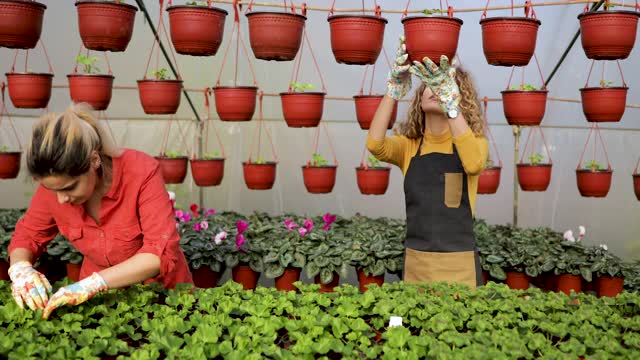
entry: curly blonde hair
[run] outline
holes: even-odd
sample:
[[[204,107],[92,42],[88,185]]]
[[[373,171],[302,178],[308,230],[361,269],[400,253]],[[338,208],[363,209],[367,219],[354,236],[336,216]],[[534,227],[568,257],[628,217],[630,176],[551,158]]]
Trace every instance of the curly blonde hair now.
[[[473,83],[469,74],[461,68],[456,68],[456,82],[460,90],[461,95],[460,110],[474,134],[477,136],[484,136],[485,128],[481,106]],[[394,133],[398,135],[403,135],[411,139],[418,139],[424,136],[425,119],[425,115],[421,105],[422,94],[426,88],[426,84],[422,83],[416,92],[411,102],[406,121],[398,124],[394,129]]]

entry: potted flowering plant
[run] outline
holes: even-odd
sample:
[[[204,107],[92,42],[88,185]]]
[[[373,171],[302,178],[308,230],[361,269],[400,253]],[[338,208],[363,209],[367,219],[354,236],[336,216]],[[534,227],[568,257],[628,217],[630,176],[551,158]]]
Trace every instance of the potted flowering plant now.
[[[374,156],[370,155],[367,162],[363,164],[356,168],[357,181],[358,187],[361,193],[367,195],[381,195],[385,193],[389,185],[390,167],[388,166],[383,166]]]
[[[561,243],[562,252],[557,255],[556,265],[554,271],[558,278],[557,291],[565,292],[568,296],[572,290],[577,293],[582,292],[582,278],[588,282],[592,282],[592,273],[590,260],[584,246],[579,243],[584,237],[585,233],[585,229],[581,225],[579,234],[577,239],[575,239],[571,230],[567,230],[563,235],[565,241]]]
[[[191,174],[197,186],[216,186],[220,184],[224,175],[224,169],[225,159],[217,152],[203,154],[202,158],[192,158],[190,161]]]
[[[77,1],[75,5],[77,9],[79,30],[81,38],[85,47],[90,50],[120,52],[125,51],[131,39],[133,31],[135,16],[138,9],[134,6],[126,3],[122,0],[109,0],[105,1],[97,0],[86,0],[82,1]]]
[[[183,80],[177,80],[169,79],[168,70],[164,68],[160,68],[149,73],[156,78],[154,79],[137,80],[140,100],[143,109],[146,114],[175,114],[180,104]]]
[[[325,92],[308,92],[305,90],[312,90],[316,88],[313,84],[303,83],[292,81],[288,91],[279,94],[281,99],[283,114],[285,121],[289,127],[317,127],[322,117]]]
[[[545,114],[548,90],[546,88],[540,89],[530,84],[523,84],[517,87],[513,86],[507,90],[501,91],[503,103],[503,108],[505,116],[509,125],[532,126],[539,126]]]
[[[72,245],[70,241],[63,236],[58,234],[47,247],[47,253],[52,256],[56,257],[64,263],[65,263],[67,276],[73,281],[75,282],[79,281],[80,272],[84,256]]]
[[[597,278],[597,284],[596,288],[598,296],[603,296],[614,297],[623,292],[624,282],[624,265],[621,259],[617,256],[609,252],[606,245],[602,244],[599,246],[586,249],[591,265],[591,271]]]
[[[584,163],[584,167],[576,170],[577,184],[581,196],[586,197],[606,197],[610,189],[613,169],[605,168],[594,159]]]
[[[337,165],[330,165],[326,159],[321,155],[317,153],[313,153],[311,159],[307,164],[302,166],[304,184],[308,192],[317,194],[322,193],[330,193],[332,190],[335,184],[337,169]]]
[[[240,283],[245,290],[251,289],[255,289],[261,273],[264,272],[264,267],[262,243],[260,237],[253,238],[249,238],[250,232],[246,233],[249,228],[249,223],[244,220],[237,220],[235,227],[235,232],[230,234],[235,240],[228,243],[225,261],[227,267],[232,269],[232,277],[233,281]]]
[[[291,216],[282,222],[282,226],[278,226],[273,232],[270,240],[264,243],[264,264],[266,277],[275,279],[275,285],[278,290],[295,291],[296,289],[293,283],[299,280],[301,271],[306,265],[306,259],[301,246],[304,237],[310,233],[314,226],[313,221],[306,218],[300,228]]]
[[[184,155],[179,152],[173,151],[164,152],[154,158],[159,162],[163,178],[166,184],[178,184],[183,182],[186,176],[188,163],[188,156]]]
[[[12,151],[6,146],[0,146],[0,179],[12,179],[16,178],[19,173],[20,169],[21,161],[21,151]]]
[[[225,19],[228,13],[226,10],[221,9],[211,6],[211,1],[190,1],[183,5],[175,5],[167,7],[167,11],[169,16],[171,40],[178,54],[197,56],[211,56],[215,55],[223,39]]]
[[[96,57],[91,57],[81,54],[76,57],[76,62],[81,65],[81,69],[82,73],[75,73],[67,75],[69,86],[70,96],[73,102],[80,103],[84,102],[89,104],[95,111],[106,110],[111,100],[114,76],[110,74],[99,74],[100,68],[94,64],[100,60]]]
[[[495,165],[493,159],[488,159],[486,163],[485,168],[481,173],[478,180],[477,194],[494,194],[496,193],[500,183],[501,171],[501,166]]]
[[[43,19],[46,5],[33,1],[11,0],[5,0],[0,2],[0,14],[2,14],[2,21],[0,21],[0,47],[20,49],[30,49],[34,48],[39,40],[41,35]]]
[[[517,164],[518,183],[523,191],[544,191],[549,187],[551,176],[552,164],[548,162],[544,164],[544,155],[537,153],[529,155],[529,163],[522,163]]]

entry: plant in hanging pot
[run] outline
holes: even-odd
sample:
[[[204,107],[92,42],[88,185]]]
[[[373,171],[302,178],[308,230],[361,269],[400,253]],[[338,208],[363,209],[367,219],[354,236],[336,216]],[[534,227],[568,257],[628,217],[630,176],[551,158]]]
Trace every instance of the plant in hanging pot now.
[[[307,164],[302,166],[304,184],[308,192],[317,194],[324,193],[329,193],[332,191],[335,184],[337,169],[337,165],[330,165],[326,159],[321,155],[317,153],[313,153],[311,159]]]
[[[86,103],[90,105],[94,111],[106,110],[111,100],[114,76],[110,74],[99,74],[100,69],[94,64],[100,59],[96,57],[90,57],[81,54],[76,57],[76,62],[82,65],[82,73],[77,73],[74,69],[74,73],[67,75],[69,84],[70,96],[73,102],[78,103]]]
[[[426,16],[416,16],[404,17],[401,21],[403,25],[409,62],[417,61],[422,63],[424,57],[428,57],[438,65],[442,55],[446,55],[448,59],[452,60],[457,51],[460,30],[463,23],[461,19],[453,17],[453,10],[450,11],[443,17],[444,10],[436,9],[422,11]]]
[[[34,48],[39,40],[41,35],[44,12],[47,7],[43,4],[34,1],[12,0],[4,0],[0,2],[0,14],[3,18],[0,22],[0,47],[20,49],[30,49]]]
[[[585,87],[580,89],[583,112],[588,122],[619,122],[624,114],[626,105],[626,100],[628,89],[627,85],[623,81],[623,86],[618,87],[612,86],[612,82],[601,79],[599,87]]]
[[[640,202],[640,173],[637,173],[637,172],[632,175],[633,179],[634,192],[635,192],[636,197]]]
[[[543,163],[544,155],[536,153],[529,156],[529,162],[527,163],[520,162],[517,166],[518,181],[520,186],[523,191],[545,191],[548,187],[550,183],[552,167],[552,163]]]
[[[481,173],[478,178],[478,183],[477,194],[494,194],[496,193],[500,183],[501,169],[503,168],[499,165],[495,165],[493,160],[488,159],[484,169]]]
[[[288,13],[286,6],[284,12],[252,12],[250,3],[246,16],[248,21],[250,46],[255,57],[262,60],[289,61],[294,59],[300,47],[302,39],[302,34],[306,20],[306,16],[294,13]]]
[[[595,160],[590,160],[584,164],[584,168],[576,169],[577,185],[581,196],[586,197],[605,197],[608,193],[611,186],[611,182],[613,170],[610,167],[605,169],[604,167]]]
[[[375,15],[364,15],[364,10],[362,15],[333,15],[333,7],[327,20],[330,27],[330,38],[332,51],[335,59],[338,63],[353,65],[360,65],[375,64],[382,48],[385,27],[387,23],[386,19],[381,17],[381,13],[377,10]]]
[[[597,277],[597,294],[601,297],[605,296],[610,297],[614,297],[623,292],[624,282],[624,264],[620,258],[609,252],[606,245],[601,244],[600,246],[596,247],[587,248],[592,273]]]
[[[178,184],[183,182],[186,176],[189,159],[187,155],[184,155],[178,152],[170,151],[155,157],[155,158],[159,163],[160,168],[165,184]]]
[[[264,242],[264,261],[265,276],[275,280],[275,285],[278,290],[291,291],[298,290],[292,283],[299,281],[302,268],[306,266],[306,257],[301,247],[304,237],[310,233],[314,226],[313,221],[307,218],[299,228],[292,218],[284,219],[283,224],[278,224],[271,234],[270,240]]]
[[[59,259],[66,267],[67,276],[73,281],[75,282],[79,281],[79,278],[81,266],[84,259],[83,255],[75,248],[67,238],[59,234],[53,240],[48,246],[46,251],[50,255]]]
[[[254,86],[215,86],[213,89],[214,93],[216,110],[221,121],[250,121],[254,115],[256,104],[256,96],[258,88]]]
[[[244,234],[249,228],[247,221],[243,220],[238,220],[236,224],[236,230],[234,235],[235,239],[235,244],[232,240],[227,248],[225,260],[226,266],[232,269],[232,277],[234,281],[242,284],[245,290],[251,289],[255,289],[261,273],[264,272],[264,245],[265,240],[260,238],[253,238],[250,231]]]
[[[167,11],[169,16],[171,40],[178,54],[197,56],[211,56],[215,55],[223,39],[225,19],[228,13],[227,11],[222,9],[211,6],[211,1],[191,1],[183,5],[175,5],[167,7]]]
[[[276,168],[277,162],[273,161],[267,161],[259,157],[254,161],[250,160],[242,163],[243,167],[243,173],[245,182],[248,188],[254,190],[267,190],[272,188],[276,178]]]
[[[626,59],[629,55],[635,43],[639,13],[634,11],[616,10],[612,11],[608,8],[614,7],[607,1],[604,2],[605,11],[600,11],[586,12],[589,8],[588,3],[585,8],[585,12],[579,15],[581,40],[583,49],[587,58],[597,60],[613,60]]]
[[[167,69],[163,68],[151,72],[155,79],[145,79],[137,81],[141,104],[146,114],[175,114],[180,104],[183,80],[173,80],[169,78]]]
[[[360,192],[365,195],[381,195],[385,193],[389,185],[390,167],[382,165],[375,157],[370,155],[367,162],[356,167],[357,183]]]
[[[27,72],[21,73],[11,71],[5,74],[7,78],[9,96],[15,108],[33,108],[37,109],[47,107],[51,96],[52,83],[53,73],[36,73],[29,70]]]
[[[224,170],[225,158],[220,156],[218,152],[204,154],[202,158],[192,158],[190,161],[191,174],[197,186],[216,186],[220,184],[224,175]]]
[[[299,83],[293,80],[288,92],[283,92],[279,94],[281,99],[283,115],[288,127],[317,127],[322,117],[324,100],[326,93],[322,92],[305,92],[305,90],[311,90],[316,88],[313,84]]]
[[[125,3],[121,0],[110,1],[90,0],[85,1],[77,1],[75,5],[77,9],[79,30],[81,38],[85,47],[90,50],[120,52],[125,51],[131,39],[134,25],[135,15],[138,10],[135,6]]]
[[[503,104],[503,108],[505,116],[509,125],[530,126],[535,126],[540,125],[545,113],[548,90],[544,89],[540,89],[530,84],[523,84],[518,87],[512,87],[508,90],[501,91]]]
[[[356,110],[356,117],[361,129],[368,130],[370,126],[376,111],[384,95],[361,95],[363,94],[353,96]],[[387,129],[392,129],[397,118],[397,112],[398,102],[395,102],[390,122]]]
[[[16,178],[20,170],[21,160],[22,151],[12,151],[6,146],[0,146],[0,179],[12,179]]]

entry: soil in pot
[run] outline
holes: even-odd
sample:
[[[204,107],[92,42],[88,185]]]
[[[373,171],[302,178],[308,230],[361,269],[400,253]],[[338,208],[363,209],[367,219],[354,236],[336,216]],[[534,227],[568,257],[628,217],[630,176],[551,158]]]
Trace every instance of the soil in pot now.
[[[144,111],[147,114],[175,114],[180,104],[183,80],[137,80],[138,86],[140,101]]]
[[[522,164],[517,164],[517,168],[518,180],[520,187],[523,191],[546,191],[550,183],[552,168],[552,164],[539,164],[533,165],[524,163]]]
[[[225,19],[228,13],[227,11],[216,7],[200,6],[177,5],[166,8],[169,16],[171,40],[175,48],[177,53],[185,55],[200,56],[212,56],[216,54],[223,39]]]
[[[325,93],[317,92],[307,92],[303,93],[280,93],[283,115],[288,127],[317,127],[322,118]]]
[[[619,122],[624,114],[626,106],[626,100],[628,87],[594,87],[592,88],[580,88],[583,112],[588,122]]]
[[[301,45],[302,35],[306,20],[305,16],[298,14],[274,12],[250,12],[246,14],[248,21],[250,45],[255,57],[262,60],[289,61],[294,59]]]
[[[528,65],[535,51],[538,29],[541,23],[539,20],[525,17],[494,17],[492,18],[485,18],[480,20],[482,31],[483,50],[487,61],[490,65],[501,66],[524,66]]]
[[[252,87],[248,86],[244,87],[240,86],[236,87],[224,87],[218,86],[213,88],[214,91],[215,105],[218,115],[222,121],[250,121],[254,115],[256,104],[256,99],[257,87]]]
[[[1,18],[0,25],[0,47],[4,47],[18,49],[31,49],[35,47],[40,38],[42,29],[43,18],[46,7],[46,5],[33,1],[11,0],[0,1],[0,14]]]
[[[199,288],[215,288],[218,284],[224,270],[220,272],[213,271],[210,267],[205,265],[197,269],[191,269],[194,285]]]
[[[169,157],[156,156],[155,158],[159,161],[161,171],[165,184],[178,184],[184,182],[185,177],[187,172],[188,158],[187,156],[182,156],[169,158]]]
[[[284,291],[297,291],[297,288],[292,284],[300,279],[300,274],[302,269],[293,267],[289,267],[284,270],[284,274],[275,279],[275,286],[277,290]]]
[[[356,95],[358,96],[353,96],[355,104],[357,120],[362,130],[368,130],[378,107],[383,97],[382,95]],[[390,121],[387,129],[392,129],[397,118],[397,112],[398,102],[396,102],[394,106]]]
[[[529,283],[530,283],[528,275],[524,273],[516,272],[506,272],[506,283],[509,288],[517,290],[525,290],[529,288]]]
[[[597,60],[613,60],[626,59],[629,55],[635,43],[639,13],[632,11],[619,10],[611,11],[605,11],[585,13],[579,15],[581,39],[583,49],[587,58]]]
[[[463,23],[461,19],[442,16],[432,16],[428,17],[420,16],[410,16],[401,20],[404,28],[404,32],[406,40],[406,48],[408,55],[408,59],[411,63],[414,61],[423,62],[423,57],[428,57],[434,62],[439,65],[441,55],[446,55],[451,62],[457,51],[460,30]]]
[[[357,167],[356,170],[358,188],[363,195],[381,195],[386,192],[389,184],[390,168],[386,167],[372,168]]]
[[[66,75],[68,76],[70,96],[73,102],[78,103],[87,103],[96,111],[106,110],[111,100],[114,76],[110,75],[97,75],[75,74]]]
[[[259,280],[260,274],[251,269],[249,265],[238,265],[232,269],[232,280],[243,285],[244,290],[255,289]]]
[[[317,194],[324,193],[329,193],[332,191],[335,184],[337,169],[337,165],[313,166],[306,166],[302,166],[304,184],[308,192]]]
[[[484,170],[479,176],[478,181],[478,185],[477,194],[494,194],[496,193],[500,183],[501,167],[489,167]]]
[[[190,161],[191,173],[196,185],[201,187],[212,186],[216,186],[220,184],[224,176],[224,169],[225,159],[221,158],[216,159],[191,159]]]
[[[503,108],[505,116],[509,125],[532,126],[540,125],[545,113],[548,90],[529,91],[506,90],[501,92],[503,101]]]
[[[243,173],[245,182],[248,188],[254,190],[267,190],[272,188],[276,178],[276,162],[268,162],[261,164],[243,162]]]
[[[378,286],[382,286],[384,282],[384,274],[375,276],[371,275],[367,275],[362,269],[357,269],[357,273],[359,284],[359,288],[362,293],[367,292],[367,285],[372,284],[377,284]]]
[[[21,152],[0,152],[0,179],[12,179],[16,178],[19,173],[20,169],[21,161]]]
[[[354,65],[360,65],[375,64],[382,48],[385,27],[388,20],[383,18],[371,15],[334,15],[327,18],[330,26],[331,45],[335,60],[339,63]]]
[[[339,274],[335,272],[334,272],[332,281],[331,282],[327,284],[323,284],[322,282],[319,274],[314,277],[314,283],[320,285],[320,289],[319,291],[320,293],[329,292],[334,292],[334,288],[338,286],[339,284]]]
[[[606,197],[611,187],[612,170],[599,170],[593,171],[590,169],[576,169],[577,186],[582,197]]]
[[[47,107],[51,96],[52,82],[53,74],[47,73],[6,73],[9,96],[15,108],[34,108],[38,109]]]
[[[78,1],[76,4],[78,15],[78,22],[79,30],[83,43],[86,48],[91,50],[120,52],[125,51],[131,39],[133,31],[135,16],[138,9],[135,6],[119,2],[99,1]]]
[[[603,275],[598,277],[597,292],[599,297],[614,297],[622,293],[624,285],[624,277],[612,277]]]

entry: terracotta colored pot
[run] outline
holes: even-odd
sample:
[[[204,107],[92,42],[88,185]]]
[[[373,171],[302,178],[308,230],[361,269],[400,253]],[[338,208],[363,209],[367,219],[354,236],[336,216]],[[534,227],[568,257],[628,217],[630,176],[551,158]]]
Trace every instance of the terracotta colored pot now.
[[[462,19],[439,16],[432,16],[428,17],[418,16],[410,16],[400,20],[403,24],[406,43],[406,48],[408,55],[408,59],[411,63],[415,61],[423,62],[423,57],[428,57],[434,62],[439,65],[441,55],[446,55],[451,62],[457,51],[460,30],[463,23]]]
[[[382,95],[356,95],[358,96],[353,96],[355,104],[357,120],[362,130],[368,130],[379,105],[383,97]],[[394,106],[390,121],[387,129],[392,129],[397,117],[397,112],[398,102],[396,102]]]
[[[82,265],[83,264],[78,264],[66,263],[66,267],[67,277],[69,277],[72,281],[76,282],[80,280],[80,273]]]
[[[523,191],[546,191],[550,183],[552,168],[552,164],[541,164],[533,165],[525,163],[517,164],[518,180],[520,187]]]
[[[0,281],[9,281],[10,279],[8,272],[9,266],[10,268],[9,262],[3,259],[0,259]]]
[[[380,17],[369,15],[333,15],[328,18],[330,29],[332,50],[335,60],[339,63],[354,65],[358,65],[375,64],[382,48],[385,27],[387,20]]]
[[[626,100],[628,87],[595,87],[591,88],[580,88],[582,103],[582,109],[588,122],[619,122],[625,112]]]
[[[487,168],[480,174],[478,181],[478,185],[477,194],[494,194],[496,193],[500,183],[501,167],[493,167]]]
[[[165,184],[176,184],[183,183],[186,176],[188,163],[188,156],[180,156],[175,158],[171,158],[159,156],[156,156],[155,159],[159,161],[160,167]]]
[[[337,169],[337,165],[313,166],[306,166],[302,166],[303,178],[305,186],[308,192],[317,194],[328,193],[332,191],[335,184]]]
[[[479,20],[482,30],[483,50],[488,63],[491,65],[502,66],[527,66],[534,53],[535,49],[538,29],[541,23],[539,20],[525,17],[496,17]]]
[[[72,74],[67,75],[69,86],[70,96],[73,102],[78,103],[87,103],[96,111],[106,110],[111,100],[114,76],[110,75],[97,75]]]
[[[2,152],[0,155],[0,179],[12,179],[16,178],[19,173],[20,169],[21,161],[21,152]]]
[[[540,125],[545,113],[548,90],[530,91],[506,90],[501,92],[503,103],[503,108],[505,116],[509,125],[532,126]]]
[[[249,265],[238,265],[232,269],[232,280],[243,285],[244,290],[255,289],[257,285],[260,275],[260,273],[256,272],[251,269]]]
[[[381,287],[384,283],[384,274],[376,276],[366,275],[363,270],[358,268],[357,273],[359,284],[359,288],[362,293],[366,292],[368,290],[366,286],[370,284],[376,284]]]
[[[77,8],[79,31],[84,45],[87,49],[101,51],[105,51],[120,52],[125,51],[131,39],[133,31],[135,16],[138,9],[135,6],[123,3],[100,1],[79,1],[75,4]]]
[[[252,119],[256,105],[256,99],[257,87],[244,86],[232,87],[223,87],[219,86],[213,88],[214,92],[216,110],[221,121],[249,121]]]
[[[633,177],[634,191],[637,198],[640,202],[640,174],[634,174]]]
[[[226,10],[213,7],[177,5],[166,8],[169,16],[171,40],[175,48],[177,53],[185,55],[202,56],[211,56],[215,55],[223,39],[225,19],[228,14]]]
[[[320,288],[319,292],[321,293],[330,292],[334,292],[334,288],[338,286],[339,284],[339,274],[335,272],[334,272],[332,281],[331,282],[327,284],[323,284],[322,282],[319,274],[314,277],[314,283],[320,285]]]
[[[589,169],[580,169],[576,170],[577,184],[581,196],[586,197],[606,197],[611,186],[612,170],[602,170],[592,171]]]
[[[0,47],[20,49],[30,49],[34,48],[39,40],[41,35],[44,12],[47,7],[43,4],[33,1],[9,0],[0,1]]]
[[[264,164],[259,164],[243,162],[243,171],[245,183],[249,189],[256,190],[267,190],[272,188],[276,178],[276,162],[268,162]]]
[[[284,291],[297,291],[297,287],[292,284],[300,279],[301,268],[289,267],[285,269],[283,275],[275,279],[275,286],[277,290]]]
[[[582,281],[582,288],[583,292],[597,292],[598,288],[597,283],[598,285],[598,278],[595,273],[592,276],[592,281],[587,281],[587,280],[583,278]]]
[[[483,283],[485,286],[489,281],[489,272],[488,272],[484,270],[482,271]]]
[[[194,285],[199,288],[215,288],[218,284],[224,270],[220,272],[216,272],[212,270],[209,266],[204,265],[197,269],[191,269]]]
[[[180,104],[183,81],[181,80],[137,80],[138,86],[140,101],[144,111],[147,114],[175,114]]]
[[[558,282],[559,276],[555,274],[552,272],[546,272],[544,276],[544,289],[547,291],[558,291]]]
[[[304,28],[306,17],[302,15],[282,12],[250,12],[246,15],[248,20],[250,45],[256,58],[264,60],[289,61],[294,59],[300,47],[302,38],[302,32]]]
[[[557,290],[559,292],[563,292],[568,295],[570,295],[570,291],[574,289],[574,292],[579,293],[582,291],[582,277],[578,275],[564,274],[558,275]]]
[[[387,190],[389,183],[390,171],[390,167],[370,168],[356,167],[357,183],[360,192],[365,195],[383,195]]]
[[[632,11],[617,10],[613,11],[604,11],[579,14],[578,18],[580,22],[580,27],[582,46],[587,58],[598,60],[609,60],[626,59],[629,55],[635,43],[639,13]]]
[[[524,273],[514,272],[506,272],[506,282],[507,286],[511,289],[518,290],[525,290],[529,288],[529,279],[528,275]]]
[[[286,93],[280,93],[280,95],[284,119],[289,127],[299,128],[300,127],[317,127],[322,117],[324,100],[326,94],[319,92],[295,93]]]
[[[224,175],[224,169],[225,159],[221,158],[216,159],[190,159],[191,174],[197,186],[205,187],[206,186],[216,186],[220,184]]]
[[[624,278],[622,277],[598,276],[597,292],[599,297],[615,297],[623,292],[624,282]]]
[[[53,74],[47,73],[7,73],[8,90],[9,96],[15,108],[46,108],[51,96],[52,82]]]

